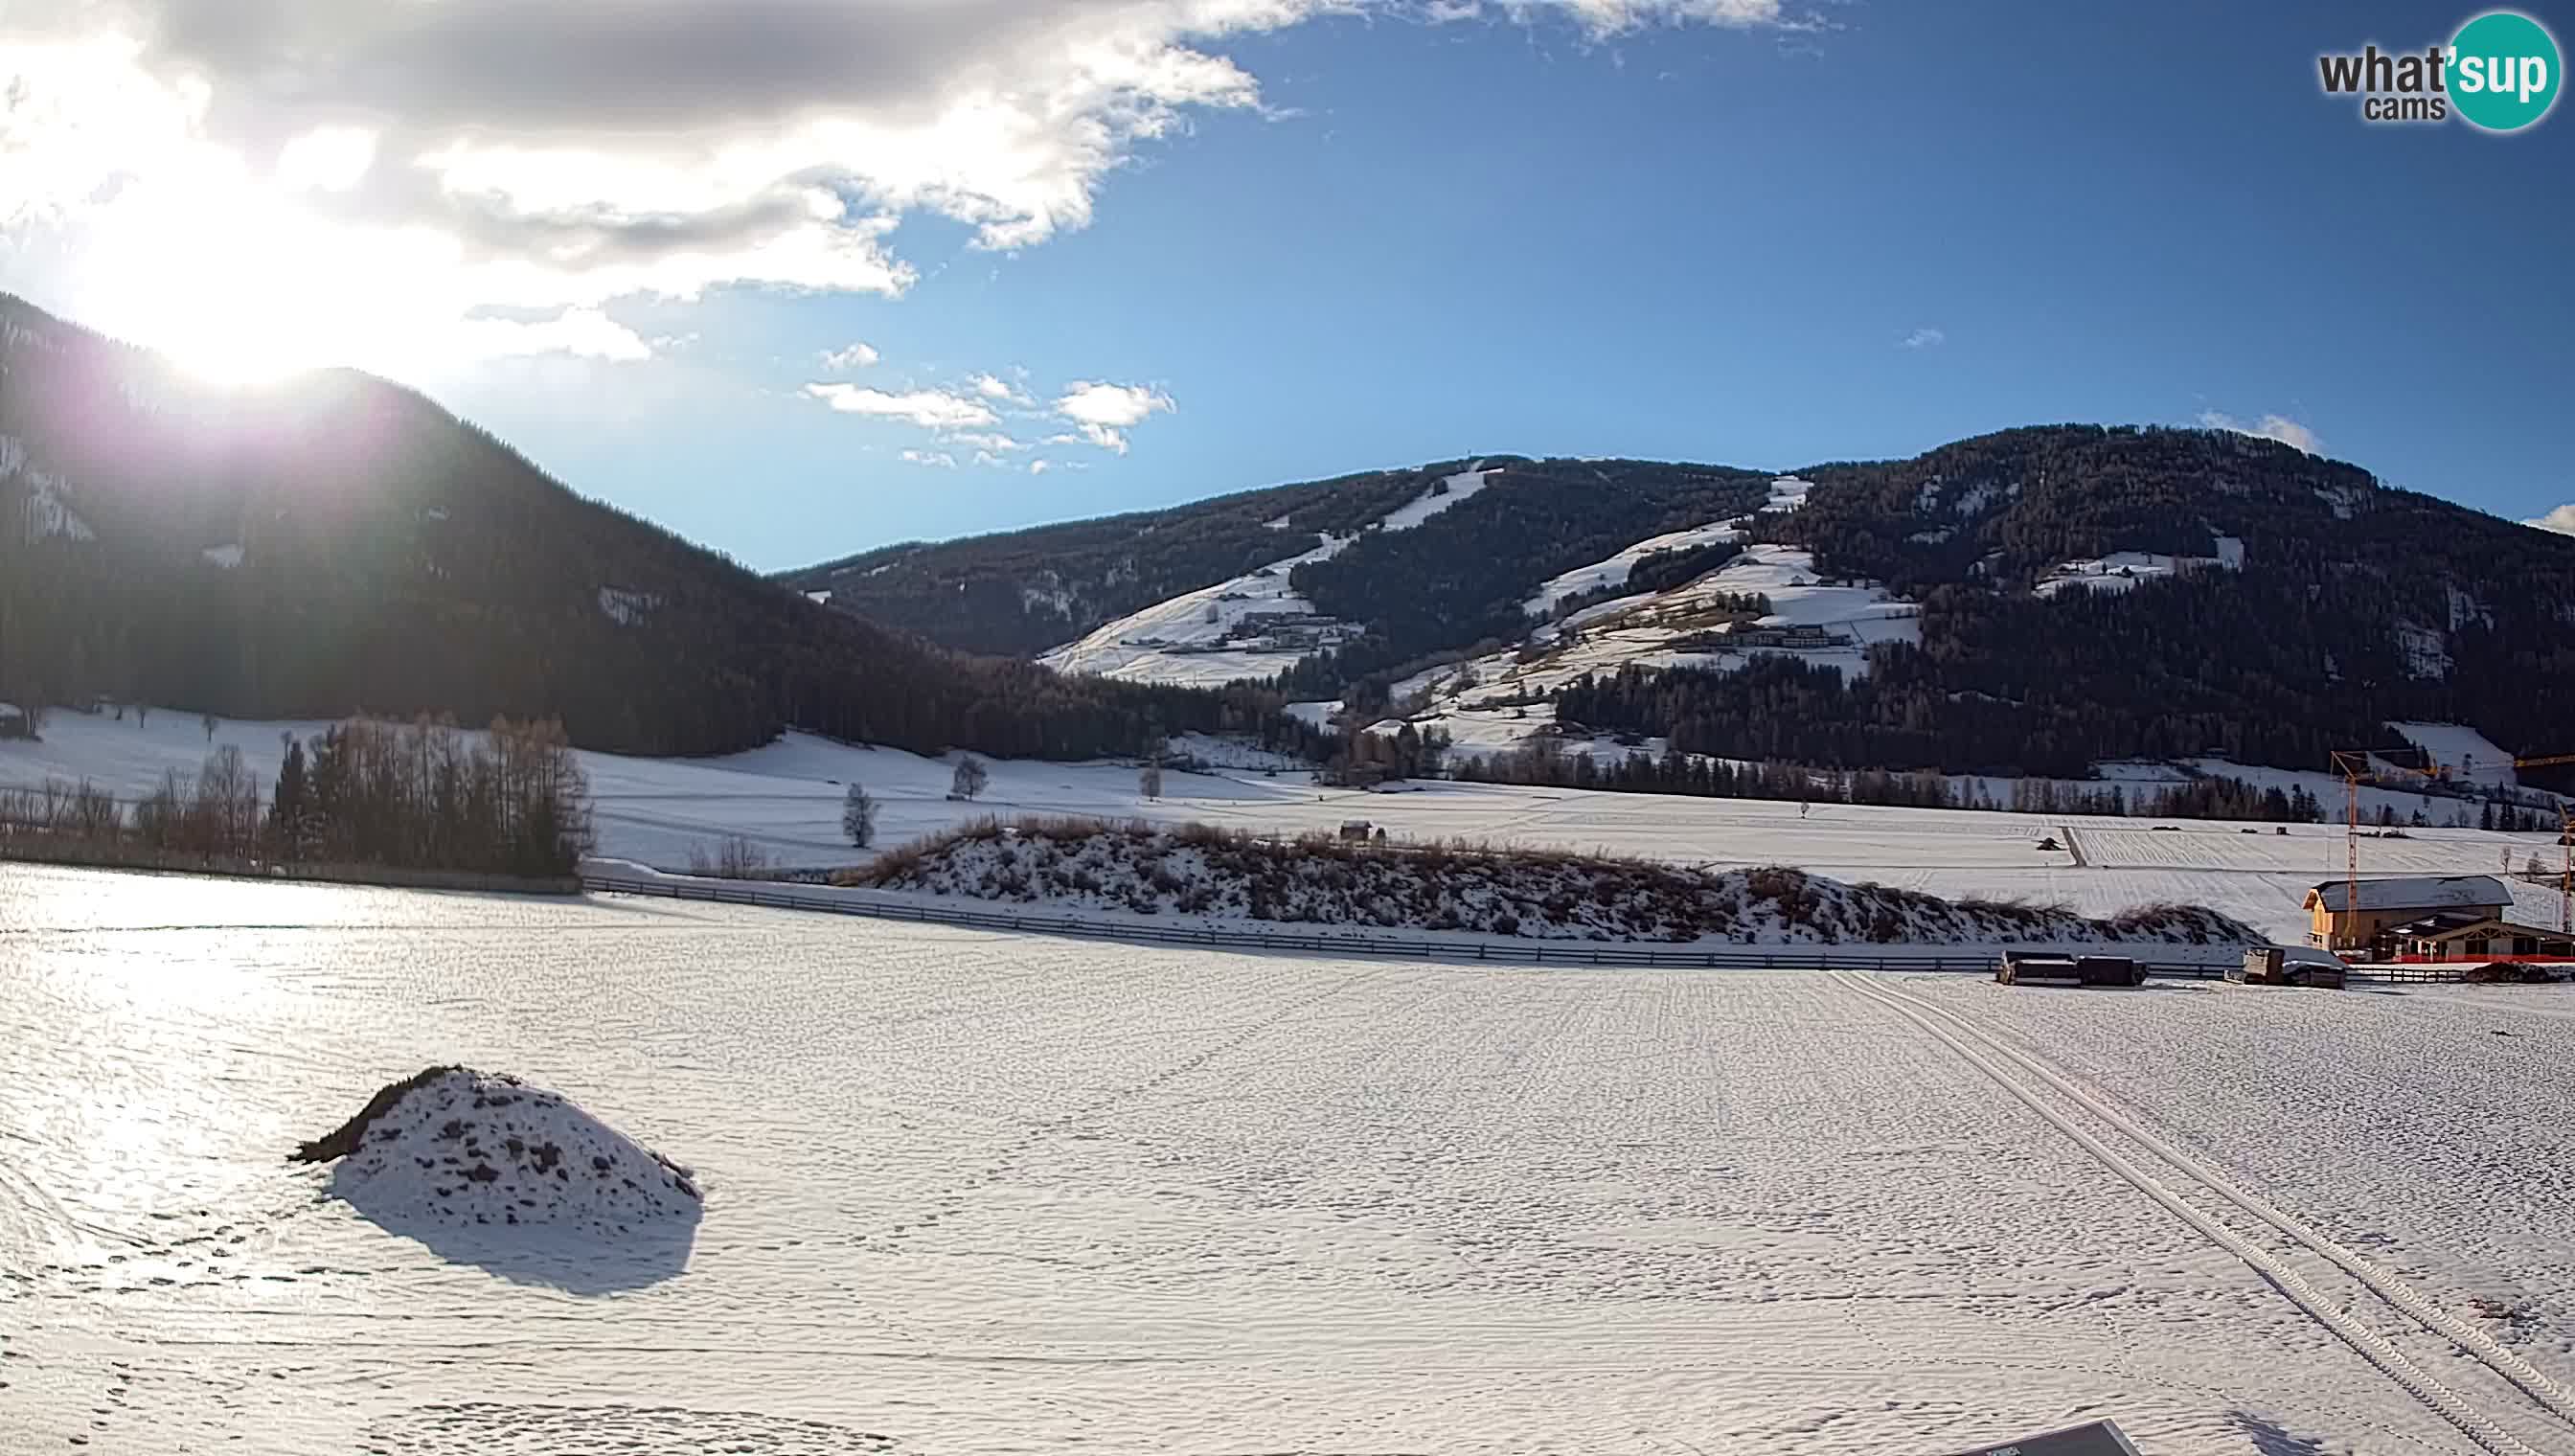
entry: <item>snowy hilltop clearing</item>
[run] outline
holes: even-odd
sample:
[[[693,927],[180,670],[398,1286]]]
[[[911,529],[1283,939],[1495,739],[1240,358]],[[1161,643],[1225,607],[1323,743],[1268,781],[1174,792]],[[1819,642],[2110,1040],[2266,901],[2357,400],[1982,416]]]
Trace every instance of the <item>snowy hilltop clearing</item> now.
[[[557,1225],[598,1237],[621,1235],[649,1222],[696,1218],[701,1195],[689,1172],[602,1122],[556,1092],[459,1066],[435,1067],[381,1090],[350,1123],[296,1150],[297,1162],[336,1162],[332,1192],[387,1227],[404,1231],[423,1224],[492,1226]]]
[[[1782,866],[1709,872],[1656,862],[1551,851],[1369,841],[1355,825],[1342,834],[1265,837],[1203,825],[1109,824],[1092,820],[1039,820],[1011,826],[989,819],[886,854],[843,881],[854,886],[1094,911],[1177,916],[1214,924],[1294,923],[1481,932],[1526,938],[1755,944],[2258,943],[2265,937],[2233,917],[2195,906],[2156,905],[2091,920],[2062,907],[1940,897],[1876,884],[1850,884]]]
[[[1355,534],[1324,537],[1316,546],[1227,581],[1175,597],[1109,623],[1039,659],[1062,673],[1095,675],[1124,681],[1207,687],[1275,676],[1303,658],[1358,634],[1355,627],[1319,615],[1312,604],[1296,594],[1288,578],[1297,567],[1330,559],[1360,537]],[[1475,469],[1444,478],[1421,496],[1369,524],[1369,531],[1404,532],[1480,493],[1492,472]]]
[[[1557,721],[1553,692],[1587,676],[1608,677],[1625,668],[1737,672],[1756,657],[1779,656],[1838,670],[1849,680],[1867,675],[1869,648],[1882,643],[1919,644],[1919,606],[1892,598],[1879,583],[1821,576],[1809,551],[1755,544],[1722,566],[1677,587],[1611,598],[1582,607],[1555,623],[1536,627],[1522,645],[1423,672],[1392,686],[1391,697],[1418,731],[1444,730],[1461,752],[1480,753],[1512,748]]]

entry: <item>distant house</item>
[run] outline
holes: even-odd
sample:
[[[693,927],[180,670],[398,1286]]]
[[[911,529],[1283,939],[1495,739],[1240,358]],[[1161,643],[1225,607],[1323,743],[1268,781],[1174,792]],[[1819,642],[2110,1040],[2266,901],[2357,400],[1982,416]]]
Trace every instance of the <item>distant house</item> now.
[[[2310,945],[2329,950],[2377,949],[2393,938],[2385,932],[2438,916],[2467,915],[2471,921],[2498,920],[2513,903],[2511,891],[2500,879],[2490,875],[2363,879],[2358,882],[2356,903],[2351,903],[2353,886],[2342,878],[2313,885],[2302,901],[2311,916]]]
[[[2394,954],[2439,959],[2483,959],[2501,956],[2575,956],[2575,937],[2561,931],[2515,924],[2494,915],[2452,910],[2393,927],[2382,936]]]

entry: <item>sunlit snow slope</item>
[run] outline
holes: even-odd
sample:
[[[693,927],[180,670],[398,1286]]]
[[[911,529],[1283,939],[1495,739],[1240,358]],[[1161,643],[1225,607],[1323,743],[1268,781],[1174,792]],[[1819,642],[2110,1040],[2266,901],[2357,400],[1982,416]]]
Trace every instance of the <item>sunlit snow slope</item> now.
[[[1295,594],[1288,579],[1295,567],[1332,557],[1359,537],[1326,538],[1320,545],[1234,579],[1173,598],[1103,626],[1077,642],[1045,655],[1040,661],[1062,672],[1098,675],[1128,681],[1205,687],[1274,676],[1350,630],[1344,625],[1316,619],[1313,605]],[[1490,472],[1470,471],[1446,478],[1444,491],[1428,492],[1381,518],[1375,530],[1404,532],[1480,493]]]

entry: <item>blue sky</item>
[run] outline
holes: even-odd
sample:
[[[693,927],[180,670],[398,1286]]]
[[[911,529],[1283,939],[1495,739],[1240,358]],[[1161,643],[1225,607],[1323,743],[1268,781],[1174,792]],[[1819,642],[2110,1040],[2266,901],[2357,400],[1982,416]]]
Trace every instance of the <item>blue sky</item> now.
[[[1088,215],[999,248],[973,205],[892,206],[883,252],[915,275],[896,293],[717,280],[686,297],[602,286],[580,303],[634,346],[509,347],[502,356],[384,364],[511,440],[571,484],[769,570],[879,546],[1178,502],[1261,485],[1483,452],[1685,458],[1765,468],[1905,454],[1994,428],[2054,421],[2263,424],[2404,485],[2522,520],[2575,501],[2559,423],[2575,364],[2566,238],[2575,234],[2575,119],[2504,137],[2448,126],[2372,126],[2316,88],[2315,55],[2371,42],[2417,52],[2470,14],[2404,6],[1834,4],[1746,24],[1695,24],[1685,1],[1607,26],[1577,4],[1437,23],[1406,7],[1185,40],[1257,85],[1260,103],[1174,104],[1162,135],[1123,137],[1085,184]],[[83,284],[48,279],[33,248],[0,271],[79,318]],[[2546,4],[2530,10],[2565,37],[2575,17]],[[822,358],[864,342],[873,365]],[[873,412],[833,410],[818,384]]]

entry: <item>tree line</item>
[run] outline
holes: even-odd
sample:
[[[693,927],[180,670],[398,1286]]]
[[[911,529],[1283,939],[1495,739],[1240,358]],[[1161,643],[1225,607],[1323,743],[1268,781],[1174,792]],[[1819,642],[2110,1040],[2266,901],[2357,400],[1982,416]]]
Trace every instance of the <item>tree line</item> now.
[[[131,847],[216,861],[388,866],[550,878],[572,875],[593,841],[587,779],[559,724],[497,721],[482,734],[464,734],[448,724],[424,720],[402,725],[354,719],[304,739],[287,736],[279,771],[267,796],[237,745],[226,744],[207,756],[197,773],[170,768],[153,788],[130,803],[87,781],[0,790],[0,832],[48,836],[110,849]]]
[[[1558,734],[1543,734],[1506,753],[1450,756],[1448,775],[1460,780],[1709,797],[2011,812],[2053,816],[2151,817],[2296,823],[2324,822],[2340,814],[2303,785],[2264,785],[2228,774],[2202,774],[2174,782],[2108,782],[2021,776],[2005,780],[1999,795],[1987,777],[1772,761],[1740,762],[1694,754],[1673,746],[1656,755],[1638,744],[1619,754],[1587,754]],[[2545,830],[2558,822],[2551,812],[2480,800],[2474,821],[2481,828],[2515,831]],[[2431,814],[2418,807],[2402,815],[2383,801],[2366,819],[2382,826],[2433,824]],[[2466,824],[2469,810],[2465,798],[2451,808],[2448,823]]]

